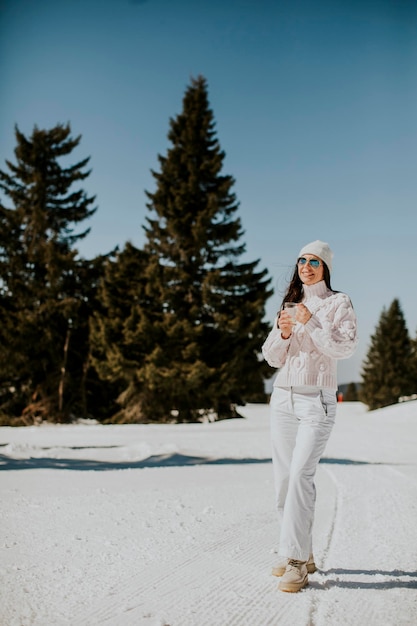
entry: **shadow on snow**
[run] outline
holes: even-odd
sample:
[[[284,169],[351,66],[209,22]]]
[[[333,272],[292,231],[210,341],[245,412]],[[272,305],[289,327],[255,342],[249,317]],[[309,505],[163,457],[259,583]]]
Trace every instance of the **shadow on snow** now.
[[[125,461],[104,461],[89,459],[52,458],[48,457],[19,459],[11,458],[6,455],[0,454],[0,470],[59,469],[81,471],[105,471],[131,469],[178,467],[206,465],[231,465],[264,464],[271,463],[271,458],[254,458],[250,457],[242,458],[215,458],[200,456],[194,456],[176,453],[153,455],[147,458],[136,461],[129,460]],[[339,458],[322,458],[319,463],[324,464],[357,465],[384,465],[379,463]],[[113,446],[75,446],[66,448],[72,450],[93,449],[106,449],[120,447],[115,445]],[[39,449],[49,449],[45,447]]]
[[[271,463],[271,458],[212,458],[200,456],[192,456],[175,453],[154,455],[142,460],[134,461],[103,461],[83,459],[48,458],[39,458],[17,459],[10,458],[4,455],[0,455],[0,470],[49,469],[60,469],[82,471],[87,470],[100,471],[153,468],[178,467],[204,465],[234,465]]]
[[[381,576],[393,578],[392,580],[352,580],[330,579],[323,582],[309,579],[309,588],[319,590],[327,590],[333,588],[362,589],[372,589],[381,590],[399,588],[417,589],[417,571],[412,572],[408,572],[400,570],[391,570],[393,571],[380,570],[328,569],[330,570],[319,570],[319,574],[323,576],[332,576],[330,575],[343,576],[351,575],[358,576],[371,576],[369,577]],[[398,580],[398,577],[407,577],[414,578],[414,580]]]

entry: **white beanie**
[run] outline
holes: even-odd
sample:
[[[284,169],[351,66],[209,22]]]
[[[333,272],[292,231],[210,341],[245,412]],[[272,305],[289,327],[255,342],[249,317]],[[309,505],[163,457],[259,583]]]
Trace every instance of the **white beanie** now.
[[[299,253],[299,258],[305,254],[310,254],[316,256],[322,260],[327,266],[330,273],[332,269],[332,263],[333,253],[328,244],[319,240],[316,240],[304,246]]]

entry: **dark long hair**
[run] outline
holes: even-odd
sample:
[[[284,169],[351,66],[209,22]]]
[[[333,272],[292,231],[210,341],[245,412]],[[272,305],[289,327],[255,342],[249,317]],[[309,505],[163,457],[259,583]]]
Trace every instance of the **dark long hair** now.
[[[303,297],[304,291],[303,284],[299,276],[298,271],[298,263],[297,263],[291,280],[288,287],[286,294],[285,293],[281,306],[282,310],[284,303],[289,302],[301,302]],[[334,291],[331,286],[330,276],[330,272],[327,265],[322,260],[323,266],[323,279],[327,287],[332,291]]]

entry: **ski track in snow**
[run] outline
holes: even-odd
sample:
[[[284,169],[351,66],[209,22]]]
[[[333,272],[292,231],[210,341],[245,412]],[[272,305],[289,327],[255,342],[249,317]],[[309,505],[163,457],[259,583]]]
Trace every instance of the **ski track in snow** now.
[[[23,469],[0,473],[10,478],[2,498],[4,506],[0,518],[3,540],[0,544],[0,626],[336,626],[415,626],[417,622],[417,555],[415,533],[417,517],[417,483],[414,421],[411,431],[404,430],[404,457],[398,449],[398,430],[393,432],[389,420],[377,422],[379,441],[373,434],[373,416],[341,414],[316,477],[317,493],[314,550],[319,571],[309,577],[309,586],[297,595],[278,592],[278,579],[269,574],[277,553],[278,529],[273,503],[272,467],[268,459],[268,426],[265,407],[255,428],[253,418],[233,424],[218,424],[206,432],[195,429],[149,429],[149,444],[139,444],[151,457],[155,434],[182,432],[198,464],[106,471],[84,471],[64,469]],[[224,464],[202,463],[207,454],[207,432],[210,444],[222,449]],[[239,446],[240,461],[229,463],[234,445]],[[181,445],[168,443],[165,449],[182,450]],[[57,448],[52,445],[49,458],[58,457]],[[30,441],[24,457],[36,458],[37,451],[30,456]],[[21,429],[22,437],[31,436],[29,430]],[[9,450],[22,450],[18,441]],[[362,438],[363,432],[367,432],[368,448]],[[113,448],[111,459],[117,461],[117,453]],[[94,452],[104,457],[102,447]],[[219,439],[212,438],[218,427]],[[42,428],[34,435],[42,437]]]
[[[77,620],[80,626],[123,623],[127,625],[156,624],[167,626],[211,626],[215,624],[250,626],[257,624],[269,624],[288,623],[295,619],[300,623],[308,623],[310,601],[306,596],[295,609],[293,603],[277,602],[276,580],[270,576],[265,557],[271,553],[271,539],[275,531],[275,515],[259,513],[244,523],[244,536],[239,522],[223,531],[221,539],[203,542],[186,557],[180,556],[163,566],[158,566],[148,569],[145,583],[141,584],[137,578],[121,581],[120,588],[115,597],[98,603],[97,607],[86,618]],[[161,604],[164,608],[162,615],[158,608]]]
[[[337,504],[334,526],[323,570],[311,580],[310,587],[314,590],[325,589],[328,593],[322,594],[311,617],[311,625],[332,626],[336,623],[370,625],[383,623],[395,626],[415,625],[417,621],[417,577],[416,554],[414,537],[416,517],[417,483],[402,474],[402,480],[398,482],[398,470],[388,465],[364,465],[327,469],[337,488]],[[381,602],[381,593],[390,596],[390,601]],[[358,492],[358,481],[363,488]],[[351,553],[345,548],[351,545]]]
[[[362,474],[364,487],[363,498],[371,505],[361,509],[363,502],[358,502],[359,510],[351,506],[351,500],[357,498],[356,488],[357,480],[353,481],[353,493],[346,486],[346,469],[333,471],[321,466],[317,488],[326,491],[326,499],[318,503],[317,512],[321,525],[321,536],[315,538],[322,569],[310,577],[310,585],[301,595],[282,594],[276,590],[277,580],[269,575],[265,557],[270,552],[276,529],[275,515],[270,512],[259,513],[243,523],[249,543],[243,541],[239,521],[222,533],[222,539],[201,543],[187,558],[180,555],[164,566],[157,565],[147,570],[146,583],[142,584],[136,578],[120,581],[119,590],[113,589],[113,597],[99,602],[97,608],[84,617],[80,615],[74,623],[84,626],[103,624],[186,626],[239,625],[243,626],[283,624],[302,624],[306,626],[332,626],[336,623],[369,625],[383,622],[394,626],[414,624],[417,613],[416,599],[398,604],[394,592],[391,611],[380,604],[379,593],[392,590],[417,588],[416,573],[411,567],[409,572],[387,567],[397,557],[388,551],[380,556],[373,567],[373,537],[378,534],[397,532],[404,537],[412,537],[413,527],[408,514],[398,528],[396,513],[404,507],[404,497],[409,501],[409,484],[398,490],[397,476],[394,481],[396,490],[390,484],[390,474],[397,471],[388,466],[349,468]],[[359,536],[365,552],[363,569],[346,564],[345,548],[351,536],[353,543]],[[382,515],[395,520],[394,528],[382,528],[378,502],[382,503]],[[164,611],[157,610],[162,604]],[[382,487],[376,490],[376,483]],[[346,528],[348,520],[350,532]]]

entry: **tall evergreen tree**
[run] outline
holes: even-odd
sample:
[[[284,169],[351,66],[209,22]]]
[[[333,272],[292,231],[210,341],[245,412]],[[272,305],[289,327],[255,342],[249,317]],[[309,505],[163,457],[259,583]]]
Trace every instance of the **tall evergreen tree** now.
[[[271,294],[266,270],[257,270],[258,262],[238,262],[246,247],[240,240],[243,234],[240,221],[236,216],[238,204],[232,190],[234,179],[221,173],[224,157],[215,133],[215,123],[208,101],[207,84],[203,77],[193,79],[184,96],[182,113],[170,121],[169,139],[172,145],[165,157],[159,156],[160,172],[152,172],[157,184],[156,192],[148,194],[148,208],[152,214],[145,227],[147,239],[144,251],[147,257],[143,270],[144,282],[136,286],[137,302],[129,312],[124,312],[129,333],[123,331],[123,342],[111,340],[110,325],[106,322],[111,344],[101,341],[107,353],[106,368],[116,352],[117,365],[113,364],[110,375],[126,376],[125,391],[120,398],[123,413],[129,420],[154,421],[194,421],[211,412],[222,418],[234,415],[234,404],[252,400],[264,400],[264,381],[266,364],[258,358],[259,350],[268,330],[263,320],[265,303]],[[119,368],[121,350],[128,355],[129,367]]]
[[[362,380],[360,395],[360,399],[372,410],[396,403],[400,396],[412,393],[413,386],[412,365],[412,347],[405,321],[398,299],[394,299],[388,310],[384,309],[375,332],[371,338],[371,344],[366,358],[363,365]]]
[[[156,306],[149,316],[154,340],[154,347],[141,371],[145,388],[154,390],[143,408],[148,415],[155,410],[158,417],[168,417],[171,410],[182,421],[196,420],[202,412],[214,411],[220,418],[232,415],[234,404],[262,397],[265,365],[258,360],[258,351],[267,330],[263,321],[265,304],[270,294],[266,270],[257,271],[258,261],[245,263],[238,262],[246,247],[240,240],[243,234],[240,220],[236,215],[239,206],[232,190],[234,179],[221,173],[225,155],[216,139],[214,116],[209,106],[206,80],[202,76],[192,80],[184,96],[182,113],[170,121],[169,139],[172,145],[166,157],[159,156],[160,172],[153,172],[157,185],[156,191],[148,194],[149,200],[148,209],[156,216],[148,218],[146,250],[151,258],[148,276]]]
[[[86,303],[100,272],[100,262],[91,263],[76,259],[77,251],[72,246],[89,232],[74,233],[74,228],[94,213],[95,208],[91,208],[94,198],[89,198],[83,190],[71,190],[72,185],[85,179],[89,174],[85,169],[89,159],[64,167],[58,160],[67,157],[79,145],[80,137],[72,138],[69,125],[59,125],[49,130],[34,129],[30,138],[26,138],[16,126],[16,164],[6,160],[8,171],[0,171],[0,187],[13,206],[8,208],[0,203],[0,409],[8,415],[23,415],[28,422],[37,417],[52,419],[67,419],[75,401],[83,404],[82,400],[73,398],[78,393],[86,356],[86,323],[84,318]]]

